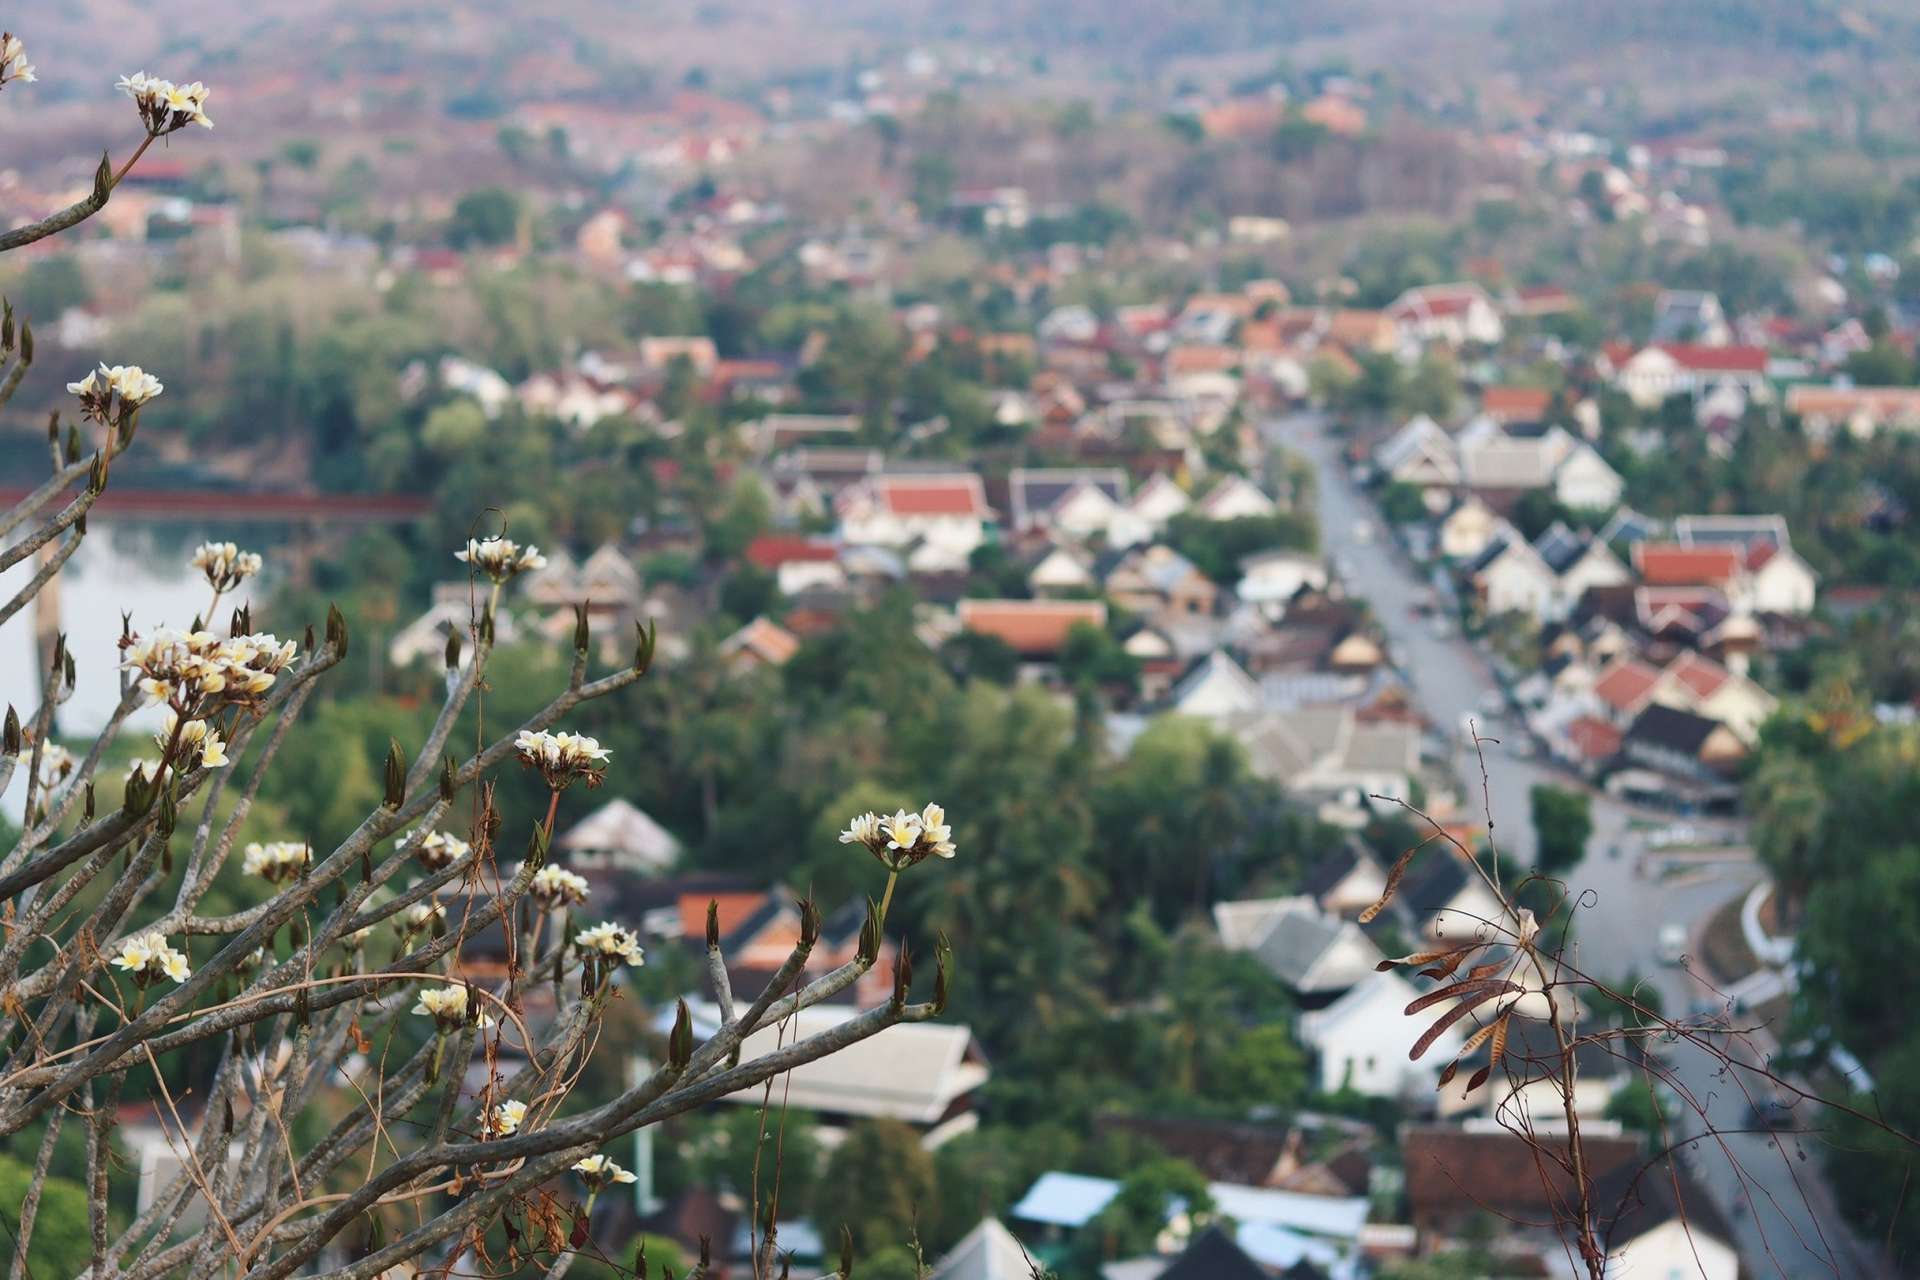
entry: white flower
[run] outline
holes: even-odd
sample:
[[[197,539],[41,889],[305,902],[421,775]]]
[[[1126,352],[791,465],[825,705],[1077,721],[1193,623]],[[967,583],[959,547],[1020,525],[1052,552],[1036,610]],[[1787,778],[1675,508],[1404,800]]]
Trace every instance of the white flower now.
[[[311,847],[303,842],[277,841],[263,844],[257,842],[247,845],[243,857],[243,869],[247,874],[258,875],[270,882],[296,878],[311,863]]]
[[[164,390],[163,383],[137,366],[109,366],[103,363],[83,380],[67,384],[68,391],[79,397],[85,416],[102,423],[119,420],[159,395]]]
[[[460,838],[438,831],[430,831],[414,840],[413,853],[417,861],[427,870],[434,871],[446,868],[466,857],[470,851],[470,845]]]
[[[281,642],[269,632],[221,638],[206,630],[187,632],[161,627],[149,634],[124,642],[126,653],[122,667],[140,672],[139,686],[152,703],[200,711],[203,699],[214,698],[228,702],[249,702],[271,688],[298,650],[294,641]],[[226,586],[208,576],[219,590],[238,583],[239,577],[229,575]]]
[[[852,818],[847,829],[839,835],[839,842],[845,844],[858,844],[869,847],[878,840],[880,832],[880,819],[875,813],[869,812]]]
[[[63,782],[74,772],[78,762],[68,749],[56,743],[46,742],[41,746],[40,767],[40,786],[45,790],[50,791]]]
[[[121,78],[116,87],[133,98],[149,133],[158,138],[194,123],[211,129],[212,123],[203,110],[211,91],[198,82],[181,85],[156,77],[148,77],[143,71],[131,76]]]
[[[113,966],[127,972],[141,988],[148,986],[164,977],[178,983],[184,982],[191,976],[186,956],[171,947],[160,932],[149,932],[125,939],[111,961]]]
[[[196,548],[190,561],[190,567],[200,572],[217,592],[224,593],[237,587],[243,579],[258,574],[264,561],[258,553],[241,551],[234,542],[209,542],[201,544]]]
[[[522,730],[517,736],[515,746],[522,763],[540,772],[550,788],[557,790],[565,788],[578,778],[585,778],[590,786],[597,786],[604,775],[604,763],[611,754],[592,737],[565,732],[531,731]]]
[[[465,986],[456,985],[422,991],[412,1013],[433,1017],[441,1033],[448,1032],[463,1026],[468,1018],[468,992]],[[479,1013],[476,1025],[484,1030],[494,1024],[493,1019],[485,1013]]]
[[[575,944],[581,951],[618,959],[628,964],[639,965],[644,963],[643,952],[635,936],[616,924],[602,923],[579,933],[575,938]]]
[[[203,719],[188,720],[182,723],[178,714],[169,708],[163,730],[156,737],[156,742],[163,748],[175,748],[177,728],[177,747],[185,760],[197,759],[200,766],[207,768],[223,767],[229,763],[224,739]]]
[[[8,32],[0,32],[0,86],[16,81],[26,83],[34,82],[37,78],[34,66],[27,61],[22,40]]]
[[[841,843],[862,845],[891,870],[899,870],[931,856],[950,858],[956,853],[943,807],[929,802],[919,814],[900,809],[889,817],[867,813],[854,818],[839,838]]]
[[[571,906],[583,904],[589,896],[590,884],[583,876],[560,867],[550,865],[540,868],[534,875],[530,884],[530,891],[536,900],[549,908],[562,905]]]
[[[484,1121],[484,1126],[488,1136],[505,1137],[516,1133],[525,1119],[527,1111],[526,1104],[515,1099],[496,1104],[487,1111]]]
[[[604,1186],[610,1184],[630,1184],[637,1181],[636,1175],[620,1166],[607,1156],[598,1154],[578,1160],[571,1168],[579,1175],[590,1191],[597,1192]]]
[[[457,559],[470,565],[497,583],[503,583],[521,573],[541,569],[547,564],[546,557],[534,546],[521,547],[511,539],[495,536],[484,539],[470,539],[465,548],[455,553]]]

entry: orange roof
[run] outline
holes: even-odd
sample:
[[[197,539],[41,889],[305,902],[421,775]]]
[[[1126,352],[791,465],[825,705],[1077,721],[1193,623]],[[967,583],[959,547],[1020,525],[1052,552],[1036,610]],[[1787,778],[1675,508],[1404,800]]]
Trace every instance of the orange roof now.
[[[1651,586],[1675,586],[1721,584],[1736,576],[1741,567],[1741,556],[1737,550],[1726,546],[1702,547],[1643,543],[1635,546],[1633,556],[1643,584]]]
[[[729,934],[761,907],[769,896],[764,892],[687,893],[680,895],[677,905],[682,935],[687,938],[704,940],[707,908],[709,902],[716,903],[719,928],[723,937]]]
[[[992,513],[985,500],[984,492],[977,476],[955,477],[884,477],[877,481],[883,501],[892,513],[902,515],[950,515],[986,518]]]
[[[1551,406],[1553,394],[1549,389],[1518,386],[1490,386],[1485,389],[1481,398],[1483,410],[1490,415],[1511,421],[1538,421]]]
[[[1689,649],[1679,655],[1666,667],[1666,673],[1681,682],[1697,697],[1708,698],[1731,678],[1730,673],[1719,664]]]
[[[750,542],[745,551],[745,559],[761,569],[773,569],[788,562],[830,562],[838,559],[839,551],[834,545],[796,536],[759,535]]]
[[[1643,703],[1660,680],[1661,672],[1645,663],[1630,658],[1620,660],[1605,672],[1596,682],[1594,692],[1602,701],[1617,709],[1631,711]]]
[[[1223,345],[1183,345],[1172,348],[1168,353],[1166,371],[1169,376],[1197,373],[1226,372],[1239,364],[1242,355],[1236,347]]]
[[[1769,362],[1765,348],[1749,346],[1710,346],[1698,344],[1667,343],[1657,347],[1686,369],[1702,372],[1733,372],[1764,373]]]
[[[963,628],[974,633],[995,636],[1024,656],[1053,656],[1059,652],[1073,626],[1081,623],[1103,628],[1107,617],[1106,605],[1097,601],[987,600],[962,599],[958,606],[958,617]]]
[[[781,626],[762,616],[745,625],[723,644],[723,651],[730,654],[746,651],[765,662],[780,665],[791,659],[800,647],[800,640]]]
[[[1582,716],[1569,723],[1566,730],[1567,737],[1584,760],[1593,761],[1608,759],[1618,753],[1623,736],[1619,730],[1596,717]]]

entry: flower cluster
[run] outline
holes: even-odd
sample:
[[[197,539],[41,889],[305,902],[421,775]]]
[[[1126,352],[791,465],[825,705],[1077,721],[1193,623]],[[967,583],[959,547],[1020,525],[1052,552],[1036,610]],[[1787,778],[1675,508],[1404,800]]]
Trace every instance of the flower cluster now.
[[[227,744],[205,719],[191,719],[182,723],[177,713],[169,708],[163,730],[154,739],[164,749],[174,747],[177,733],[177,745],[183,765],[188,760],[196,761],[198,767],[215,768],[226,766],[230,761],[226,753]]]
[[[445,1034],[460,1029],[468,1020],[468,989],[462,985],[454,985],[422,991],[412,1012],[417,1015],[429,1016],[433,1018],[440,1033]],[[494,1025],[492,1017],[484,1013],[477,1015],[476,1026],[485,1029]]]
[[[515,747],[523,764],[538,771],[552,790],[562,790],[578,778],[585,778],[590,787],[599,785],[604,775],[605,763],[610,753],[591,737],[564,732],[523,731],[516,738]]]
[[[526,1118],[527,1107],[524,1102],[510,1100],[493,1105],[484,1116],[484,1128],[488,1136],[499,1137],[510,1136],[517,1132]]]
[[[546,866],[535,872],[530,885],[530,892],[537,902],[550,909],[557,906],[574,906],[582,904],[588,899],[590,884],[583,876],[556,866]]]
[[[41,746],[39,784],[44,791],[51,791],[73,774],[79,762],[68,749],[56,743],[46,742]]]
[[[636,937],[620,926],[610,923],[602,923],[579,933],[574,940],[576,948],[597,960],[616,960],[633,965],[644,964],[644,955]]]
[[[889,817],[869,812],[852,819],[847,830],[839,834],[840,843],[864,846],[885,866],[896,871],[932,856],[951,858],[956,854],[942,806],[930,803],[919,814],[901,810]]]
[[[144,988],[166,978],[178,983],[184,982],[192,975],[185,954],[172,948],[159,932],[150,932],[125,939],[111,961],[112,965],[129,973],[139,987]]]
[[[215,592],[224,594],[235,589],[246,578],[259,573],[263,565],[262,557],[257,553],[241,551],[234,542],[207,542],[201,544],[195,549],[189,566],[202,573]]]
[[[303,842],[277,841],[263,844],[255,841],[246,847],[243,857],[243,869],[247,874],[260,876],[271,883],[297,878],[311,862],[311,847]]]
[[[137,366],[108,366],[103,363],[81,381],[69,383],[66,390],[79,397],[85,417],[104,424],[117,423],[163,392],[163,383]]]
[[[202,698],[218,697],[237,702],[248,701],[267,691],[298,650],[295,641],[281,642],[271,633],[258,633],[222,639],[205,630],[185,632],[169,628],[162,628],[128,643],[123,667],[140,672],[139,685],[153,703],[167,703],[179,709],[197,709]]]
[[[521,547],[511,539],[495,536],[484,539],[470,539],[464,549],[455,553],[457,559],[473,567],[496,583],[503,583],[522,573],[542,569],[547,563],[546,557],[534,546]]]
[[[596,1154],[575,1162],[570,1168],[581,1177],[590,1192],[596,1193],[608,1184],[630,1184],[637,1181],[636,1175],[620,1166],[607,1156]]]
[[[122,77],[116,87],[133,98],[149,134],[155,137],[165,136],[193,123],[210,129],[212,125],[203,108],[211,90],[198,82],[182,85],[157,77],[149,77],[143,71],[129,77]]]
[[[27,83],[33,82],[37,79],[34,66],[27,61],[22,41],[10,32],[0,32],[0,86],[16,81]]]
[[[418,836],[413,843],[413,854],[422,867],[430,872],[444,869],[465,858],[470,853],[470,844],[460,838],[435,830]]]

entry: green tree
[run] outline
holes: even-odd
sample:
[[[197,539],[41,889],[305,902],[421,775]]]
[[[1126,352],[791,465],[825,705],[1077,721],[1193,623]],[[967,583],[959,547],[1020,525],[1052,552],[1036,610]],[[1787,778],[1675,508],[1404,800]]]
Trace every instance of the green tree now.
[[[26,1270],[32,1276],[75,1276],[86,1270],[92,1259],[87,1190],[79,1183],[60,1177],[50,1177],[45,1183],[37,1211]],[[9,1239],[15,1236],[19,1206],[25,1201],[32,1175],[32,1167],[10,1158],[0,1157],[0,1211]]]
[[[1549,875],[1563,874],[1577,866],[1583,858],[1593,829],[1590,799],[1587,793],[1548,784],[1537,784],[1530,789],[1531,814],[1537,841],[1537,866],[1540,871]]]
[[[896,1120],[860,1120],[850,1129],[844,1141],[831,1153],[814,1199],[814,1221],[826,1239],[832,1240],[843,1226],[852,1233],[856,1250],[872,1253],[892,1245],[903,1245],[911,1239],[917,1216],[932,1207],[935,1188],[933,1161],[912,1129]]]
[[[56,253],[34,257],[33,261],[7,291],[9,300],[18,312],[30,319],[49,324],[70,308],[87,305],[93,294],[79,259],[71,253]]]
[[[1413,523],[1427,518],[1428,512],[1420,491],[1416,486],[1397,480],[1388,483],[1381,491],[1378,498],[1380,508],[1385,518],[1391,523],[1402,524]]]
[[[520,198],[514,192],[498,187],[486,187],[469,192],[457,201],[447,229],[447,240],[456,247],[484,247],[509,243],[517,233],[522,211]]]
[[[1214,1206],[1205,1176],[1188,1161],[1167,1158],[1140,1166],[1125,1176],[1113,1200],[1094,1219],[1082,1235],[1096,1246],[1099,1258],[1130,1258],[1153,1252],[1171,1214],[1183,1208],[1196,1227],[1209,1219]]]

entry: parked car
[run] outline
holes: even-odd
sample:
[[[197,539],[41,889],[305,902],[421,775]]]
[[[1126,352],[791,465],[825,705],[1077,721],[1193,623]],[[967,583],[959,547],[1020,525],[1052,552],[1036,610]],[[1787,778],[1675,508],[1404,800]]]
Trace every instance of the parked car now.
[[[1662,926],[1658,935],[1658,953],[1662,962],[1669,965],[1679,965],[1684,958],[1688,940],[1688,935],[1685,926],[1675,923],[1669,923]]]
[[[1793,1107],[1783,1099],[1774,1094],[1763,1094],[1756,1097],[1749,1106],[1747,1120],[1749,1127],[1768,1130],[1777,1130],[1795,1128],[1797,1119]]]

